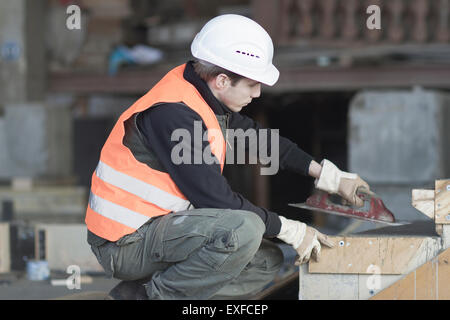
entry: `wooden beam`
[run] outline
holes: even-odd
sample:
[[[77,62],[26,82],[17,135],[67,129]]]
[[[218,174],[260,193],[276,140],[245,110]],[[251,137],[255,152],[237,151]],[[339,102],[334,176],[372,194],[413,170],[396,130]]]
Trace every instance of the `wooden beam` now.
[[[436,224],[450,224],[450,179],[445,180],[435,180],[435,220]]]
[[[319,262],[309,261],[309,273],[316,273],[358,274],[373,274],[375,268],[379,274],[403,274],[410,271],[409,270],[419,257],[423,257],[423,254],[430,254],[433,252],[438,252],[440,245],[438,238],[424,237],[392,237],[382,236],[378,237],[331,237],[336,245],[332,248],[322,247],[321,257]]]
[[[410,88],[414,86],[422,86],[426,88],[450,88],[450,67],[401,66],[359,67],[351,68],[329,67],[325,68],[311,67],[296,68],[294,65],[289,68],[284,69],[280,67],[280,78],[276,85],[272,87],[266,87],[267,91],[276,92],[294,90],[302,91],[313,90],[324,91],[343,90],[347,90],[395,88]]]
[[[285,66],[279,66],[280,78],[276,85],[271,87],[265,86],[263,90],[268,92],[303,91],[310,91],[355,90],[373,88],[409,88],[413,86],[421,86],[428,88],[450,89],[450,66],[385,66],[352,68],[336,67],[298,67],[293,62]],[[123,72],[114,77],[100,74],[54,74],[50,75],[49,91],[55,93],[62,92],[78,94],[110,93],[119,94],[131,94],[142,95],[152,88],[161,78],[168,71],[176,65],[172,65],[165,68],[159,67],[152,70],[129,72]]]
[[[450,281],[450,249],[447,249],[438,256],[410,273],[405,277],[377,294],[370,299],[377,300],[410,300],[414,299],[419,300],[450,300],[450,287],[448,284]]]
[[[434,202],[435,192],[434,190],[420,189],[413,189],[412,192],[412,204],[414,208],[415,208],[430,218],[434,220],[435,215],[434,213],[434,209],[435,205]]]

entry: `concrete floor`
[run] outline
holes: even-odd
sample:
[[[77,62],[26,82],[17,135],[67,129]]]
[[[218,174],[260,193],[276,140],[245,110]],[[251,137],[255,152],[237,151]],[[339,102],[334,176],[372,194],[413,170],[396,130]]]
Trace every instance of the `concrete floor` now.
[[[69,289],[64,285],[52,285],[51,280],[39,281],[31,281],[27,279],[25,274],[4,274],[0,276],[0,300],[42,300],[66,298],[81,299],[103,299],[106,295],[120,280],[107,278],[103,275],[89,276],[87,279],[92,283],[81,283],[80,289]],[[69,275],[60,274],[53,276],[52,274],[52,279],[63,279]]]
[[[25,272],[14,272],[6,274],[0,274],[0,300],[40,300],[59,299],[82,300],[104,300],[108,292],[121,280],[108,278],[103,274],[92,275],[86,276],[82,275],[80,289],[70,289],[65,285],[52,285],[51,280],[63,280],[70,276],[62,272],[51,272],[50,276],[50,280],[38,281],[34,281],[28,280]],[[285,258],[285,266],[280,270],[280,274],[284,276],[294,271],[294,261],[296,253],[294,249],[290,246],[285,244],[279,244],[280,249],[282,250]]]

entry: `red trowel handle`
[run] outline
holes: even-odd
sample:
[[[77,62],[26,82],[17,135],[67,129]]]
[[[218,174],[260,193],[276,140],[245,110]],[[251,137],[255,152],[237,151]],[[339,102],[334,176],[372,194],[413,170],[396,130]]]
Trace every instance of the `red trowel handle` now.
[[[370,200],[373,195],[374,197],[374,193],[365,187],[358,187],[357,192],[356,190],[356,195],[360,197],[362,200],[367,201],[365,200]]]

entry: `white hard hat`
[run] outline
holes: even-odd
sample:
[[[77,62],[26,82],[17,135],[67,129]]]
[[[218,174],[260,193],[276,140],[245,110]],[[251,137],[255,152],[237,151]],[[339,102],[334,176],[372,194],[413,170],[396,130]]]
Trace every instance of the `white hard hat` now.
[[[268,33],[256,22],[246,17],[234,14],[226,14],[215,17],[205,24],[201,30],[194,39],[191,45],[191,51],[193,56],[198,59],[203,60],[245,77],[265,84],[271,86],[276,83],[279,77],[279,72],[276,67],[272,64],[273,52],[273,43]]]

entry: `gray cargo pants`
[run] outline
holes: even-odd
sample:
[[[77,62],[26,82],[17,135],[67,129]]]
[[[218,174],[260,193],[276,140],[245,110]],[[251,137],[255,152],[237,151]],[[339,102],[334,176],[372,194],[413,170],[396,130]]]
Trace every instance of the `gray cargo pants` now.
[[[144,285],[149,299],[230,299],[257,292],[274,279],[283,263],[283,255],[279,247],[267,240],[262,239],[265,228],[263,221],[255,213],[242,210],[220,209],[196,209],[169,214],[154,218],[130,235],[125,236],[114,243],[108,242],[100,247],[90,246],[99,261],[109,276],[123,280],[135,280],[149,278],[148,282]]]

